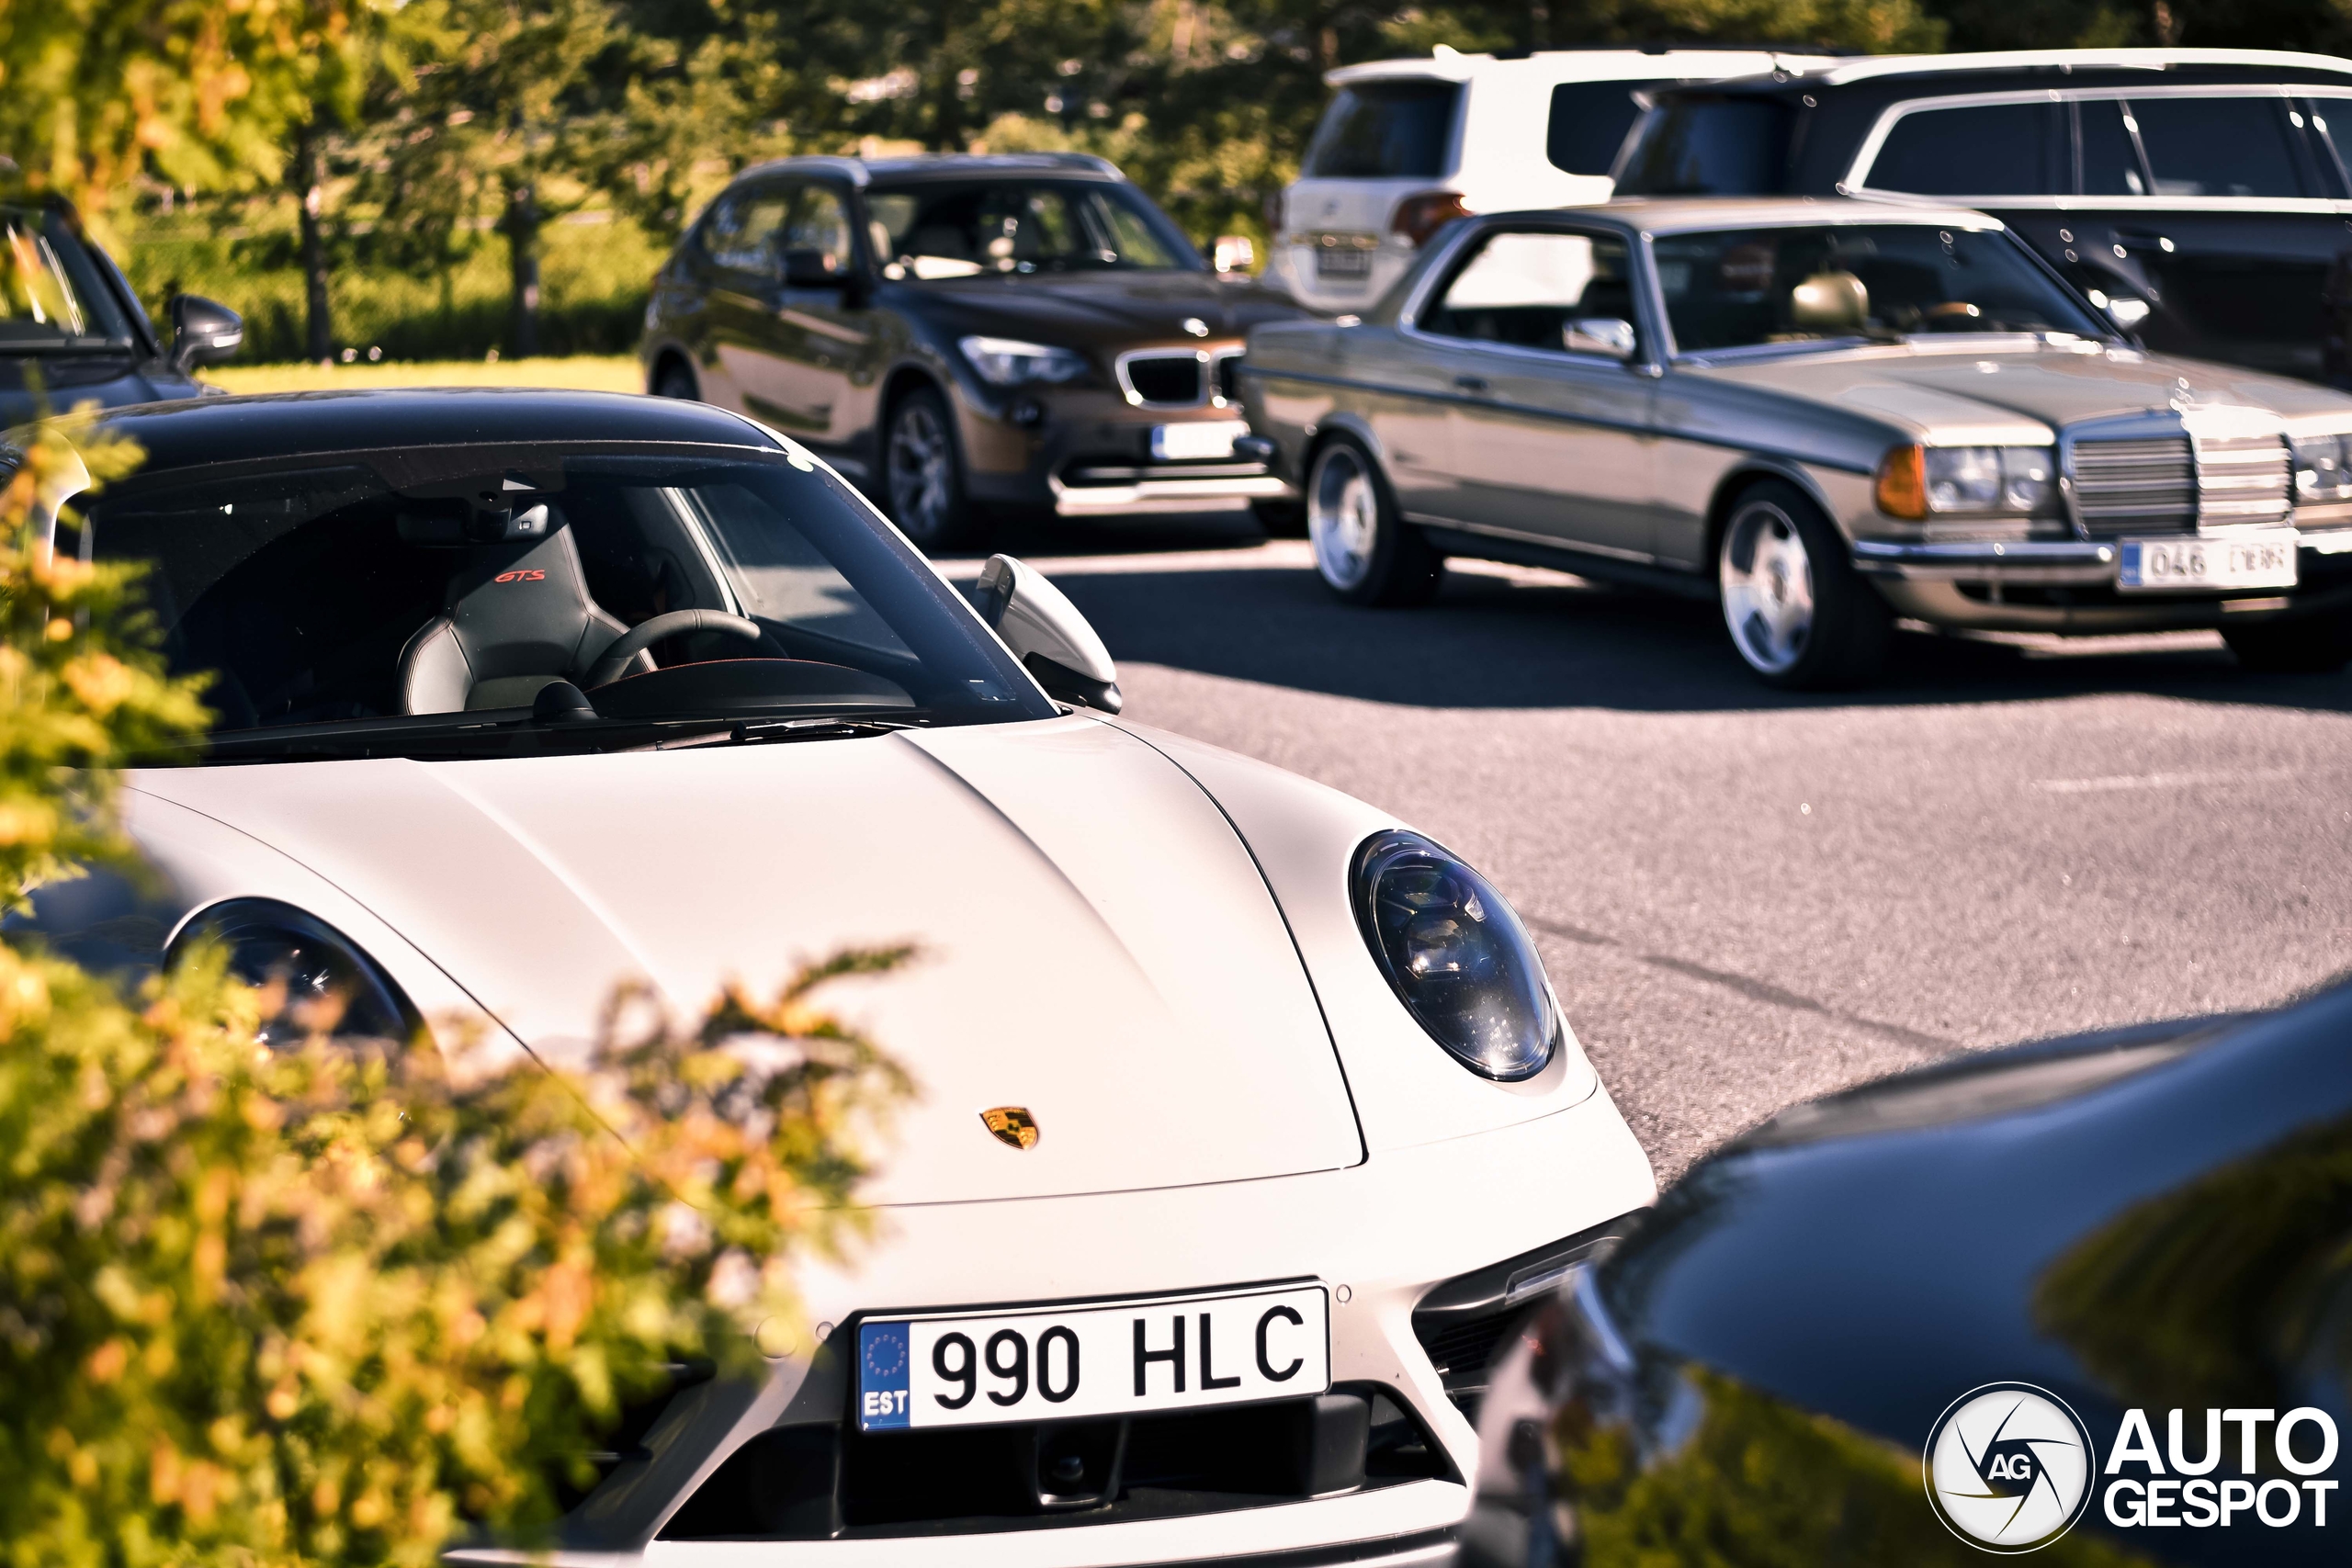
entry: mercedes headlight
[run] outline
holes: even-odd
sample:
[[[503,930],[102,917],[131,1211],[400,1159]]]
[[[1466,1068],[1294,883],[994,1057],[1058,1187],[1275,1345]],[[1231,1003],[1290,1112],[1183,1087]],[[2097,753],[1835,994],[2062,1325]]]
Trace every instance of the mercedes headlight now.
[[[2334,502],[2352,499],[2352,434],[2330,434],[2290,437],[2296,500],[2301,502]]]
[[[1358,854],[1352,886],[1357,917],[1373,954],[1406,1008],[1427,1032],[1472,1071],[1498,1081],[1521,1081],[1542,1072],[1558,1051],[1564,1029],[1532,941],[1509,903],[1481,874],[1433,842],[1416,834],[1388,831],[1369,840]]]
[[[1035,381],[1062,382],[1076,378],[1087,370],[1087,361],[1074,351],[1022,341],[975,335],[958,339],[959,349],[983,378],[999,386],[1013,386]]]
[[[399,987],[354,943],[322,921],[293,906],[269,899],[240,897],[198,912],[172,942],[166,965],[179,962],[197,942],[209,939],[226,947],[230,974],[262,991],[266,1008],[258,1040],[272,1051],[298,1045],[316,1032],[337,1039],[408,1043],[422,1033],[424,1021]]]
[[[1876,487],[1880,508],[1890,514],[1917,520],[1932,515],[1980,513],[2045,513],[2055,510],[2057,489],[2055,452],[2050,447],[2022,446],[1912,447],[1896,447],[1880,467]]]

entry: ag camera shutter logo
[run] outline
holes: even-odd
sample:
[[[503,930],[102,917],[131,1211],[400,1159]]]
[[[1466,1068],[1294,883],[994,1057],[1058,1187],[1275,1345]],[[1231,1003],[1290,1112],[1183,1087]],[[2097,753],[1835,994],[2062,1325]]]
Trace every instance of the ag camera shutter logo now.
[[[2069,1406],[2044,1389],[2028,1383],[1981,1384],[1951,1403],[1931,1428],[1922,1459],[1926,1489],[1938,1518],[1961,1540],[1987,1551],[2014,1554],[2034,1551],[2062,1537],[2080,1518],[2088,1503],[2096,1471],[2096,1453],[2086,1427]]]

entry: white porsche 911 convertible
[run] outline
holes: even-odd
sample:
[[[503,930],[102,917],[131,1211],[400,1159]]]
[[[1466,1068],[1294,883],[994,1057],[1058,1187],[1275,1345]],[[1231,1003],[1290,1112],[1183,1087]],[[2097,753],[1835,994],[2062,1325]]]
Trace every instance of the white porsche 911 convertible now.
[[[97,878],[45,893],[38,922],[86,963],[162,964],[192,922],[228,935],[241,960],[333,979],[361,996],[349,1027],[382,1034],[402,1019],[484,1032],[555,1061],[583,1049],[616,984],[642,977],[684,1013],[738,977],[758,987],[842,945],[917,942],[924,961],[858,994],[855,1015],[921,1083],[865,1196],[883,1212],[876,1243],[805,1289],[822,1343],[774,1359],[763,1383],[685,1382],[617,1437],[600,1482],[563,1524],[563,1561],[692,1564],[1427,1562],[1445,1555],[1476,1470],[1473,1410],[1498,1338],[1527,1304],[1655,1195],[1650,1166],[1578,1049],[1518,918],[1480,874],[1381,811],[1264,765],[1117,719],[1116,671],[1078,612],[1034,571],[999,557],[967,600],[850,487],[781,435],[717,409],[652,399],[486,390],[209,400],[109,415],[149,456],[137,475],[97,494],[57,547],[152,563],[147,589],[176,668],[214,671],[219,727],[201,758],[132,773],[130,821],[170,892],[159,909]]]

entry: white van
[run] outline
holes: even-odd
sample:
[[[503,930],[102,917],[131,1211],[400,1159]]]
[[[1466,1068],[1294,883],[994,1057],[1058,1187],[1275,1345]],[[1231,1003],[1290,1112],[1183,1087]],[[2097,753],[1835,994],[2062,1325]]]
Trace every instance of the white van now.
[[[1312,308],[1332,313],[1356,310],[1376,299],[1402,274],[1420,243],[1448,220],[1468,212],[1540,208],[1606,200],[1612,161],[1640,109],[1633,96],[1643,89],[1770,72],[1780,55],[1769,50],[1576,50],[1514,58],[1462,53],[1441,44],[1430,58],[1369,62],[1333,70],[1325,78],[1336,90],[1306,152],[1300,177],[1282,193],[1266,280]]]

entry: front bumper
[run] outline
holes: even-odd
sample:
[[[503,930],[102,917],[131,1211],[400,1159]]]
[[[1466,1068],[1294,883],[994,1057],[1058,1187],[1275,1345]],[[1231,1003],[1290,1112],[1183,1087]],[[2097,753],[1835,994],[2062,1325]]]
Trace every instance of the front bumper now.
[[[1860,538],[1852,544],[1853,561],[1900,614],[1942,626],[1985,629],[2100,633],[2208,628],[2256,619],[2338,612],[2352,607],[2352,526],[2303,531],[2299,543],[2299,582],[2294,588],[2233,592],[2128,593],[2118,591],[2120,539],[1925,541]]]
[[[778,1432],[813,1433],[820,1449],[848,1427],[853,1379],[827,1348],[777,1358],[759,1388],[705,1383],[686,1391],[564,1525],[562,1562],[716,1564],[1013,1563],[1076,1568],[1269,1554],[1273,1562],[1437,1562],[1467,1508],[1477,1439],[1416,1331],[1415,1310],[1442,1290],[1648,1203],[1655,1192],[1646,1160],[1603,1090],[1577,1105],[1511,1128],[1380,1155],[1351,1168],[1226,1185],[997,1202],[917,1205],[884,1211],[883,1239],[855,1269],[805,1280],[808,1314],[837,1340],[860,1314],[1159,1294],[1253,1280],[1315,1278],[1332,1291],[1330,1371],[1335,1388],[1386,1399],[1408,1413],[1434,1456],[1428,1474],[1322,1496],[1271,1497],[1156,1517],[1135,1511],[904,1520],[876,1528],[814,1515],[753,1540],[671,1540],[678,1515],[753,1440],[778,1447]]]

